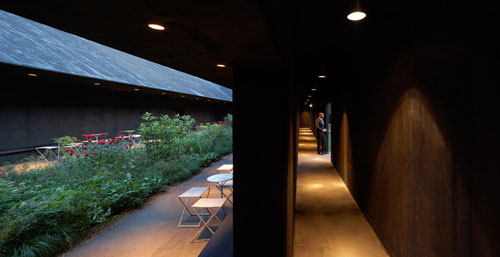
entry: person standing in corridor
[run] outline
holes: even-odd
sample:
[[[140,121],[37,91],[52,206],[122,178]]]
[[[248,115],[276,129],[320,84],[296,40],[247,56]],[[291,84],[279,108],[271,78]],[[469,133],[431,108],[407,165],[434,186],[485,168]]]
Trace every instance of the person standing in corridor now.
[[[320,112],[317,119],[316,120],[316,128],[317,146],[317,150],[319,155],[329,153],[326,149],[327,142],[326,137],[327,130],[323,119],[325,115],[321,112]]]

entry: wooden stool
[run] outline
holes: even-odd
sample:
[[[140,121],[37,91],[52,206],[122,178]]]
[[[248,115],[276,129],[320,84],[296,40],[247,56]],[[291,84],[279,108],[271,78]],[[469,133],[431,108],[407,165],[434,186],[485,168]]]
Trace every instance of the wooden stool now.
[[[192,213],[189,209],[188,205],[190,197],[191,198],[201,198],[203,193],[207,191],[208,190],[207,196],[205,197],[208,197],[210,192],[210,188],[208,187],[191,187],[191,188],[182,194],[178,196],[178,198],[181,203],[184,207],[179,221],[178,227],[199,227],[201,223],[201,218],[198,224],[193,225],[193,224],[189,225],[183,224],[182,225],[186,209],[190,216],[199,216]],[[202,213],[202,217],[206,214]]]
[[[209,225],[209,224],[214,218],[219,221],[220,225],[222,222],[217,216],[218,211],[222,208],[227,200],[227,198],[201,198],[194,204],[193,204],[192,208],[196,214],[204,224],[193,238],[191,242],[193,242],[198,239],[201,234],[205,228],[208,228],[212,235],[215,233]],[[201,207],[202,211],[206,209],[209,215],[209,217],[206,222],[196,209]],[[215,209],[213,212],[211,208]]]

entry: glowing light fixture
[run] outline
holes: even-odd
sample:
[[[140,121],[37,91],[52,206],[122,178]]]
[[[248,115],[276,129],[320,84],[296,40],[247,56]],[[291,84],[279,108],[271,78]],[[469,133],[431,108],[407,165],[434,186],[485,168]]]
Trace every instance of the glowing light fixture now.
[[[309,107],[311,107],[312,109],[313,105],[312,102],[310,105],[309,103]]]
[[[35,77],[38,75],[34,73],[30,73],[26,75],[29,75],[27,76]]]
[[[148,24],[148,27],[155,30],[164,30],[165,28],[166,27],[156,24]]]
[[[164,93],[160,93],[163,95],[167,94],[163,92]]]
[[[318,75],[318,78],[326,78],[326,76],[324,75]]]
[[[355,11],[351,13],[347,16],[347,20],[348,19],[352,21],[358,21],[363,19],[367,16],[366,15],[364,12],[360,11]]]
[[[314,91],[318,90],[315,88],[310,89],[313,91]]]
[[[93,85],[100,86],[98,85],[102,85],[98,82],[94,82]]]
[[[138,88],[134,88],[134,91],[139,91],[139,89]]]
[[[222,68],[227,67],[223,64],[218,64],[215,66]]]

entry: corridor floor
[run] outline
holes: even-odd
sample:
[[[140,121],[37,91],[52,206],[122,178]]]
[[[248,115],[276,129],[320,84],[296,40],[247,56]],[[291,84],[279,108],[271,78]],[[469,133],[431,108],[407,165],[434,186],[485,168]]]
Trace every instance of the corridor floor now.
[[[386,251],[350,194],[341,178],[330,162],[330,154],[318,155],[316,149],[316,140],[310,129],[300,129],[299,142],[299,156],[296,200],[294,257],[316,257],[327,256],[332,257],[336,256],[349,257],[371,257],[388,256]]]

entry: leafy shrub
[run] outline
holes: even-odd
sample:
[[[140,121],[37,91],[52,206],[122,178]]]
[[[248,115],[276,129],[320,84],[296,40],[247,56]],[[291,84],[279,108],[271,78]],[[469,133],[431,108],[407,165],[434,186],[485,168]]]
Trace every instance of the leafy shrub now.
[[[143,117],[144,121],[139,128],[144,137],[146,148],[131,147],[125,142],[116,139],[111,142],[94,144],[78,149],[73,153],[69,153],[63,161],[52,166],[20,173],[12,172],[4,172],[0,178],[0,256],[53,256],[70,247],[81,238],[90,227],[106,221],[109,216],[128,208],[140,207],[147,197],[156,192],[163,190],[166,185],[184,180],[199,172],[201,166],[206,166],[219,159],[221,155],[232,151],[232,132],[230,123],[208,124],[194,128],[195,120],[188,116],[176,116],[172,118],[165,115],[157,117],[147,113]]]

